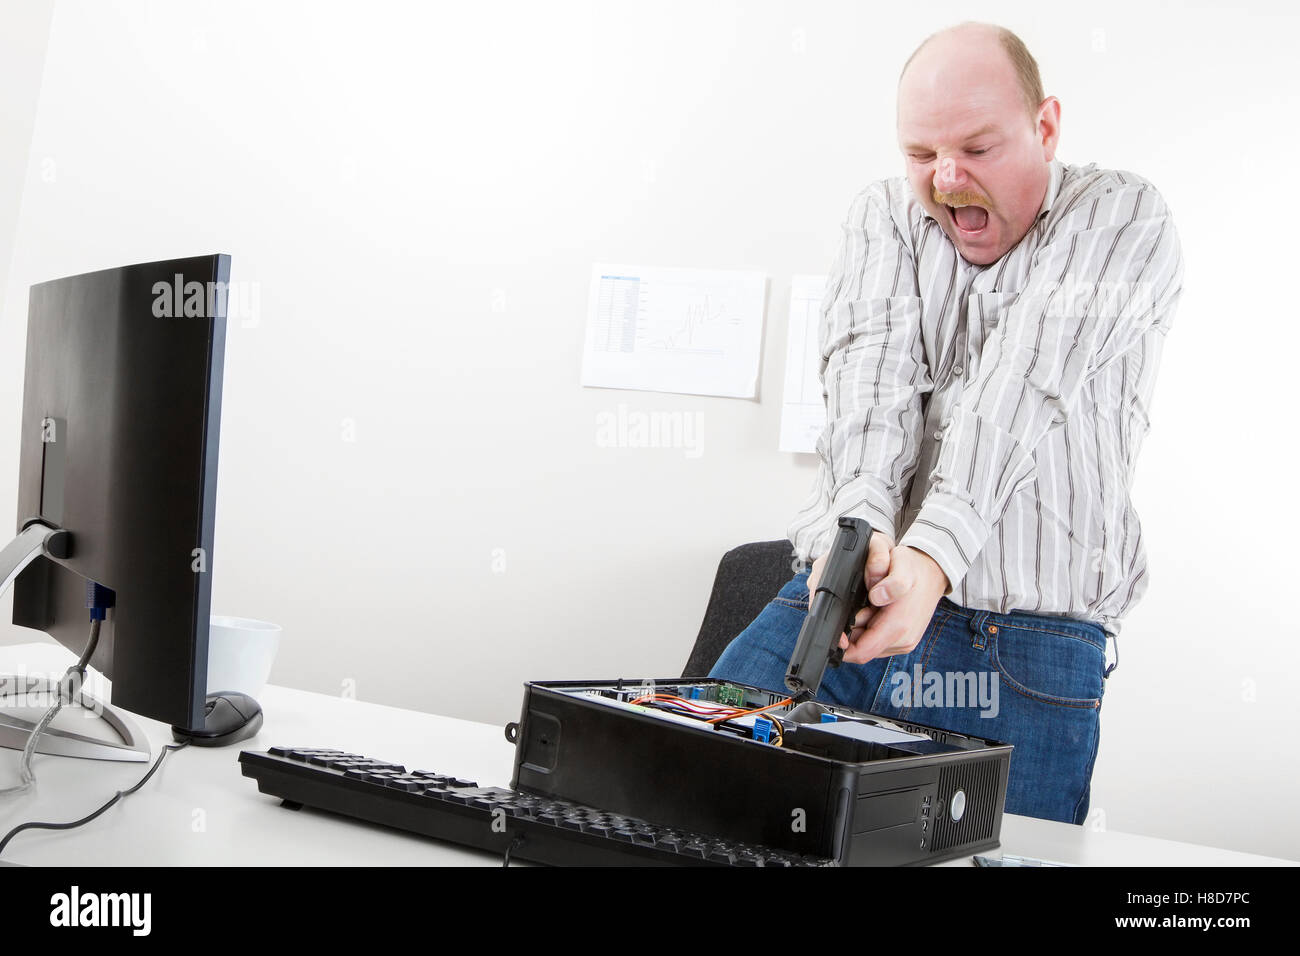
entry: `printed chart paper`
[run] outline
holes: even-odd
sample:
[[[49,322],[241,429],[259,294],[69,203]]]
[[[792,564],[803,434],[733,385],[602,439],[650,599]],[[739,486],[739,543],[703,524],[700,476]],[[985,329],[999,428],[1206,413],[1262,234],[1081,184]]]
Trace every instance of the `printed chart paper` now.
[[[814,453],[818,439],[826,424],[825,405],[820,377],[820,354],[819,317],[827,276],[796,275],[792,280],[784,390],[779,447],[780,451]]]
[[[599,263],[592,269],[581,385],[746,398],[756,396],[767,277],[761,272],[678,269]]]

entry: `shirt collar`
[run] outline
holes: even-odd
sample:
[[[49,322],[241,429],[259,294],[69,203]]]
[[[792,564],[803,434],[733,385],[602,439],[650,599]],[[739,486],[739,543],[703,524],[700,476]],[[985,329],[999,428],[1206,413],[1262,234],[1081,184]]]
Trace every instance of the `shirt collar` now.
[[[1063,176],[1062,164],[1056,158],[1049,163],[1049,181],[1040,211],[1036,220],[1041,219],[1050,211],[1059,192]]]

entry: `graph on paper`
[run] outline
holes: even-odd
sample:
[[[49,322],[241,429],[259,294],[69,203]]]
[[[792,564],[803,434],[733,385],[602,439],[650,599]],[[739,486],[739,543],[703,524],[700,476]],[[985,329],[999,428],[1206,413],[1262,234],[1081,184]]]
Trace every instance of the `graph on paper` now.
[[[757,272],[684,269],[597,264],[592,271],[582,376],[582,385],[752,398],[756,393],[766,288],[765,275]]]

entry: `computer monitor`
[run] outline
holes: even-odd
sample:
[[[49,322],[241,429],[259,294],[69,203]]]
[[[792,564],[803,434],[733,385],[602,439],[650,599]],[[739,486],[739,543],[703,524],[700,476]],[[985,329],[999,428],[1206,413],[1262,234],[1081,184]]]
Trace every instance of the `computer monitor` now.
[[[86,600],[88,580],[112,591],[112,597],[90,665],[112,680],[112,706],[188,729],[204,726],[218,451],[230,258],[213,255],[121,267],[42,283],[30,288],[17,515],[19,535],[0,558],[0,586],[13,578],[13,624],[45,632],[79,655],[88,644],[90,618]]]

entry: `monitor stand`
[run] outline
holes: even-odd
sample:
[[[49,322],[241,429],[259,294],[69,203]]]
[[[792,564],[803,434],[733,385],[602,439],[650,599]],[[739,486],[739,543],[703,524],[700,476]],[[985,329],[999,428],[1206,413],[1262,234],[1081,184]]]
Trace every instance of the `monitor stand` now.
[[[36,748],[37,753],[121,761],[147,761],[150,755],[149,743],[132,721],[121,711],[100,703],[87,695],[78,694],[71,704],[87,714],[97,714],[96,729],[109,729],[116,735],[114,740],[75,732],[65,726],[58,727],[65,712],[61,712],[44,732]],[[18,676],[0,676],[0,748],[23,750],[33,727],[56,698],[58,681],[45,678]],[[67,531],[50,527],[38,521],[29,521],[17,537],[0,551],[0,596],[5,593],[22,570],[39,556],[68,558],[72,538]],[[29,716],[22,711],[38,707],[40,711]]]
[[[88,695],[78,695],[71,704],[67,704],[42,735],[36,747],[36,753],[104,760],[139,762],[149,760],[150,743],[124,712],[101,703]],[[0,676],[0,747],[22,751],[32,729],[56,698],[57,680],[27,676]],[[111,731],[113,737],[107,738],[91,733],[78,733],[66,726],[66,717],[94,720],[84,729],[91,731]]]

